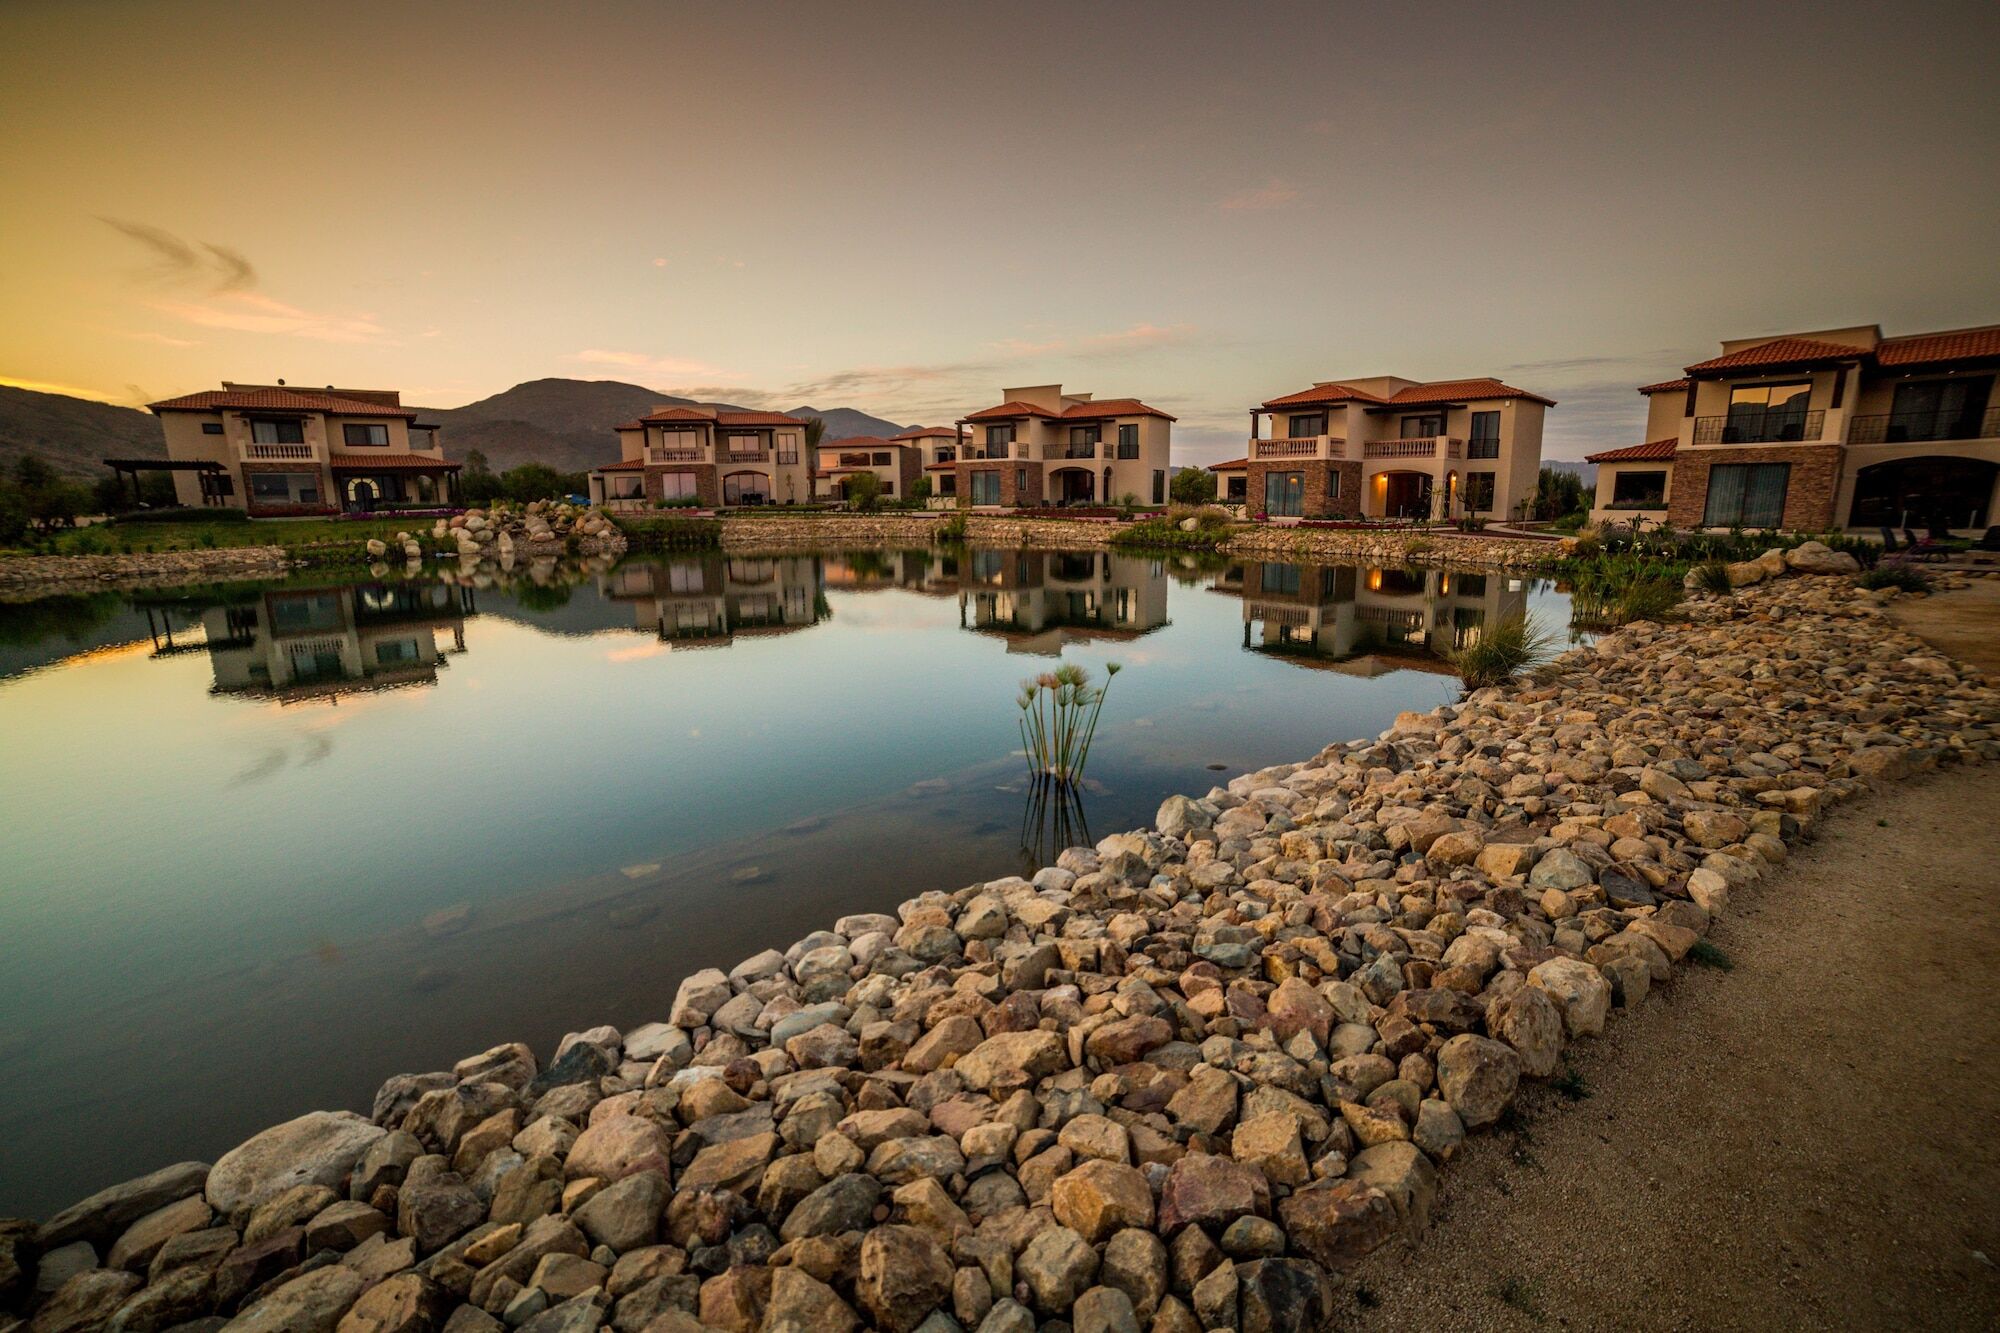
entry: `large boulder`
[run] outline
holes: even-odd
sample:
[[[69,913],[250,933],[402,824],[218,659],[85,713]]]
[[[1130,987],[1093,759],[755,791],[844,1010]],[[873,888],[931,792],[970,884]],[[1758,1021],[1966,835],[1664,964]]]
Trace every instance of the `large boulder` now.
[[[356,1270],[338,1263],[314,1270],[284,1284],[240,1314],[225,1327],[225,1333],[333,1333],[367,1285],[367,1279]]]
[[[1108,1160],[1092,1159],[1056,1180],[1049,1199],[1058,1222],[1084,1236],[1092,1245],[1101,1244],[1117,1232],[1127,1228],[1151,1228],[1154,1215],[1154,1199],[1144,1175],[1135,1168]]]
[[[916,1227],[891,1225],[874,1228],[863,1237],[859,1252],[859,1271],[855,1286],[856,1296],[876,1327],[894,1333],[909,1333],[950,1297],[955,1268],[946,1252],[930,1234]]]
[[[1385,1192],[1359,1179],[1321,1180],[1293,1193],[1280,1204],[1280,1213],[1288,1239],[1293,1246],[1327,1268],[1337,1270],[1348,1267],[1392,1237],[1400,1224],[1395,1204]]]
[[[202,1192],[211,1168],[204,1162],[183,1162],[106,1188],[61,1211],[36,1230],[36,1248],[45,1252],[81,1239],[107,1243],[135,1221],[166,1206]]]
[[[1530,986],[1547,994],[1561,1012],[1567,1033],[1572,1037],[1598,1034],[1602,1032],[1612,999],[1612,988],[1599,971],[1589,963],[1571,958],[1557,958],[1540,963],[1530,971],[1528,981]]]
[[[1067,1059],[1062,1040],[1056,1033],[1035,1029],[992,1036],[961,1057],[952,1068],[969,1088],[980,1091],[1011,1089],[1029,1085],[1066,1067]]]
[[[258,1205],[300,1184],[317,1184],[339,1189],[365,1151],[389,1132],[352,1113],[315,1111],[266,1130],[225,1154],[207,1175],[205,1191],[209,1204],[224,1217],[241,1220]]]
[[[1444,1043],[1437,1056],[1437,1078],[1445,1099],[1467,1127],[1477,1127],[1494,1122],[1511,1101],[1518,1085],[1522,1064],[1520,1056],[1508,1044],[1471,1034],[1461,1034]]]

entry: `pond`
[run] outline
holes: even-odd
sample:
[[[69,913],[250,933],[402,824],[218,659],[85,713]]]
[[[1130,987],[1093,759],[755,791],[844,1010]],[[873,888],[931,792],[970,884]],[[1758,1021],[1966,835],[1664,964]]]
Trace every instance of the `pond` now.
[[[98,1187],[179,1159],[212,1157],[266,1125],[316,1107],[362,1107],[388,1074],[433,1069],[507,1039],[547,1053],[566,1030],[663,1018],[682,975],[790,942],[844,914],[1031,868],[1064,847],[1148,822],[1161,799],[1384,728],[1398,711],[1452,700],[1459,685],[1432,650],[1524,610],[1566,626],[1567,599],[1522,577],[1265,563],[1202,567],[1189,558],[973,549],[744,556],[696,553],[464,583],[446,575],[380,581],[341,573],[141,595],[105,593],[0,608],[0,1202],[0,1215],[45,1215]],[[1018,747],[1018,682],[1059,662],[1124,666],[1108,696],[1080,804],[1035,802]]]

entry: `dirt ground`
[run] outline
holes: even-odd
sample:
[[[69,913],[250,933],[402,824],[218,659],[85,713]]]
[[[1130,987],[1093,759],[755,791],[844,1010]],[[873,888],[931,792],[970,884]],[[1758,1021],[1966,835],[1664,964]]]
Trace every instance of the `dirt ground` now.
[[[1901,598],[1890,604],[1892,619],[1958,659],[1980,668],[1989,677],[2000,678],[2000,579],[1976,579],[1966,589],[1923,597]]]

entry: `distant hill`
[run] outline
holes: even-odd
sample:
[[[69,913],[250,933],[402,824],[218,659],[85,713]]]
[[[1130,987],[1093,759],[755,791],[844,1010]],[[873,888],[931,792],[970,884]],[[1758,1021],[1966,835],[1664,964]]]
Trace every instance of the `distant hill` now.
[[[617,458],[615,425],[664,405],[702,405],[724,410],[742,410],[731,404],[705,404],[629,383],[549,378],[525,382],[487,398],[453,409],[415,408],[425,420],[443,425],[446,456],[457,462],[477,448],[495,471],[538,460],[564,472],[585,470]],[[105,457],[165,457],[165,446],[159,420],[146,411],[0,385],[0,467],[9,467],[24,453],[36,453],[63,474],[90,481],[108,475],[100,462]],[[790,414],[824,418],[827,439],[856,435],[893,435],[905,427],[852,408],[817,409],[801,407]]]
[[[444,426],[443,441],[448,458],[461,462],[472,449],[484,453],[492,470],[501,471],[527,461],[540,461],[561,471],[581,471],[617,458],[616,425],[662,406],[705,406],[723,410],[743,410],[738,404],[704,403],[624,382],[548,378],[525,382],[493,396],[453,409],[420,409],[424,418]],[[828,439],[861,434],[892,435],[905,427],[854,409],[797,408],[791,415],[823,417]]]
[[[0,467],[10,468],[22,454],[35,453],[60,473],[82,480],[95,480],[109,475],[100,461],[106,457],[166,457],[165,443],[158,419],[144,411],[67,396],[0,386]]]

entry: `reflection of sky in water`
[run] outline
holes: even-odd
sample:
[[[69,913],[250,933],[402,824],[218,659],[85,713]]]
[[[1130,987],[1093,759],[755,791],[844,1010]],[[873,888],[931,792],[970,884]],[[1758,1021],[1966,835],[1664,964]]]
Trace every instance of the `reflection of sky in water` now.
[[[896,588],[851,592],[830,576],[819,623],[694,650],[638,628],[648,605],[577,586],[566,604],[529,612],[504,591],[484,590],[431,684],[292,702],[211,692],[223,672],[203,650],[156,658],[129,608],[101,622],[93,653],[51,639],[39,663],[15,635],[0,683],[0,934],[9,944],[0,1005],[0,1213],[48,1211],[93,1186],[194,1153],[216,1153],[263,1124],[314,1105],[360,1104],[386,1074],[443,1064],[493,1041],[521,1037],[545,1047],[568,1028],[660,1017],[682,972],[788,942],[838,915],[1020,869],[1026,800],[1013,699],[1019,680],[1056,660],[962,626],[960,597]],[[1094,837],[1143,822],[1165,794],[1198,791],[1248,767],[1295,759],[1456,695],[1452,678],[1405,669],[1367,679],[1245,650],[1244,601],[1231,590],[1168,583],[1148,561],[1119,568],[1158,597],[1165,623],[1135,638],[1069,643],[1062,655],[1093,668],[1123,663],[1095,741],[1083,814]],[[434,939],[418,923],[465,903],[474,928]],[[104,1154],[83,1168],[61,1160],[88,1143]],[[146,1093],[106,1098],[105,1079]]]

